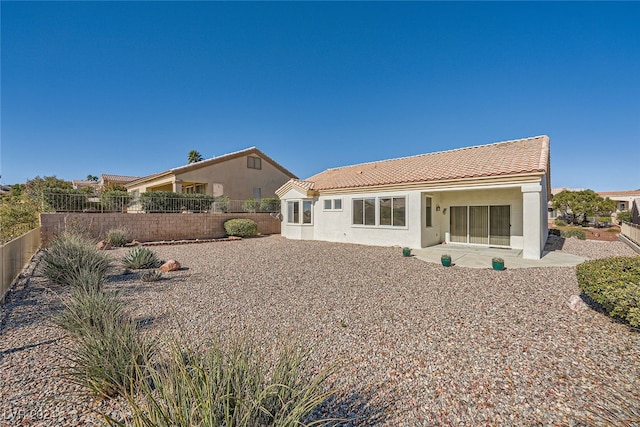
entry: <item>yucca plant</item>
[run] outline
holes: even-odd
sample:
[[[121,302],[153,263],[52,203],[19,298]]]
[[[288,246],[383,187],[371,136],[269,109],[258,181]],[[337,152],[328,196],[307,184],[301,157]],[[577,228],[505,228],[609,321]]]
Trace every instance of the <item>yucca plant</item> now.
[[[159,270],[147,270],[140,275],[140,279],[144,282],[154,282],[159,280],[162,279],[162,272]]]
[[[102,312],[100,327],[88,329],[78,336],[78,342],[70,350],[69,365],[63,368],[65,373],[71,381],[83,387],[98,396],[109,397],[133,393],[138,386],[144,383],[146,376],[146,366],[153,356],[156,348],[155,342],[143,338],[136,329],[136,324],[134,320],[117,313],[108,313]]]
[[[139,246],[130,249],[123,259],[123,265],[128,268],[137,269],[158,268],[163,262],[159,260],[154,252],[147,248]]]
[[[132,415],[129,425],[140,427],[173,426],[304,426],[305,419],[317,406],[335,392],[323,390],[323,384],[327,377],[336,371],[335,364],[310,378],[304,374],[307,361],[307,353],[294,346],[282,346],[275,365],[269,365],[257,346],[242,338],[234,342],[223,344],[215,343],[201,352],[178,344],[171,345],[171,361],[148,369],[149,381],[142,382],[137,395],[126,395],[128,410]],[[111,426],[119,425],[117,420],[106,417]],[[327,420],[315,420],[309,425],[322,423]]]
[[[111,258],[106,254],[98,251],[92,242],[77,234],[66,233],[53,240],[43,253],[43,274],[54,283],[74,286],[88,281],[92,282],[97,286],[103,282],[111,265]]]
[[[123,318],[124,302],[113,292],[108,293],[96,288],[86,287],[79,287],[73,289],[69,297],[64,300],[64,307],[62,311],[53,318],[53,323],[76,336],[89,335],[95,332],[102,333],[110,327],[110,323],[119,319]]]
[[[127,231],[125,228],[116,228],[108,231],[106,240],[114,247],[122,247],[126,245],[130,241],[128,229]]]

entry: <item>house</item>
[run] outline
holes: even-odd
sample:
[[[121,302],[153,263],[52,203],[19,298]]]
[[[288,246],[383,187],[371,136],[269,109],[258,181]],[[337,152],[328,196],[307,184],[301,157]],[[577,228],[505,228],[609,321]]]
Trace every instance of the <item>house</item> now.
[[[547,237],[547,202],[550,196],[550,172],[549,139],[546,135],[528,138],[401,158],[329,169],[305,180],[291,179],[276,191],[282,202],[282,236],[289,238],[390,246],[395,245],[418,248],[445,243],[522,249],[523,258],[540,259]]]
[[[615,218],[620,211],[630,211],[632,222],[636,224],[640,224],[640,190],[630,191],[620,191],[598,192],[598,195],[604,198],[608,197],[608,198],[616,202],[616,209],[611,216]]]
[[[141,178],[137,176],[128,176],[108,174],[101,174],[99,181],[87,180],[73,180],[72,185],[74,189],[80,189],[90,187],[97,191],[101,191],[105,186],[114,185],[123,186],[129,182],[139,179]]]
[[[196,193],[214,196],[227,196],[232,200],[245,200],[252,198],[259,200],[266,197],[274,197],[277,189],[291,178],[295,180],[296,176],[254,146],[246,149],[178,167],[129,182],[125,186],[129,192],[138,195],[145,192],[156,191],[169,191],[181,193]]]

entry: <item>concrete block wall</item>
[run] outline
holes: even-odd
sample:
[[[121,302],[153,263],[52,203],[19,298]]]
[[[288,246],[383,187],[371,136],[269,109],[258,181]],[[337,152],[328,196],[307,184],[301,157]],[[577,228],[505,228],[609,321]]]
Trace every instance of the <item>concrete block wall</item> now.
[[[146,213],[142,214],[116,213],[44,213],[40,215],[42,244],[46,245],[54,236],[63,232],[68,228],[85,230],[97,237],[104,237],[110,229],[123,227],[129,230],[131,238],[139,241],[186,240],[221,238],[227,236],[223,225],[226,220],[236,218],[246,218],[254,220],[258,226],[258,233],[265,235],[270,234],[280,234],[281,221],[266,213],[236,213],[232,214],[200,213],[187,214],[175,213]]]

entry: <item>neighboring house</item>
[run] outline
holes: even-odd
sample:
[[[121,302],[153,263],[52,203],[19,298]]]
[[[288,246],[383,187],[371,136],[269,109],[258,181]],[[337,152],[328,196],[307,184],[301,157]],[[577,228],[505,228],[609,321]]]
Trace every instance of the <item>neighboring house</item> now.
[[[91,188],[98,189],[99,187],[99,182],[94,181],[90,180],[72,180],[72,185],[73,189],[79,189],[91,187]]]
[[[616,209],[613,213],[612,216],[615,221],[618,212],[625,211],[630,211],[632,216],[632,222],[640,225],[640,190],[636,190],[634,191],[620,191],[598,192],[597,194],[604,198],[607,197],[616,202]]]
[[[545,136],[529,138],[395,159],[329,169],[305,180],[292,179],[276,191],[282,202],[283,219],[282,234],[286,238],[317,240],[388,246],[395,245],[417,248],[446,243],[523,249],[523,258],[540,259],[547,237],[547,202],[549,198],[550,182],[549,138]]]
[[[275,190],[296,176],[255,147],[246,149],[175,168],[156,174],[141,178],[124,185],[129,192],[138,195],[145,192],[156,191],[171,191],[181,193],[197,193],[215,196],[227,196],[232,200],[260,199],[275,196]]]
[[[128,176],[108,174],[101,174],[99,181],[85,180],[73,180],[72,185],[74,189],[79,189],[87,187],[93,187],[94,189],[99,191],[103,189],[105,185],[114,184],[123,186],[128,183],[135,180],[140,179],[140,177],[136,176]]]

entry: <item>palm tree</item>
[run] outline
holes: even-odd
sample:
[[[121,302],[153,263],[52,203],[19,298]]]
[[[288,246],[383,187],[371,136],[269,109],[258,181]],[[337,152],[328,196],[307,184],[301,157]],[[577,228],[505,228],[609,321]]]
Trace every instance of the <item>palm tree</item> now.
[[[188,162],[189,164],[197,162],[204,160],[203,159],[201,155],[198,151],[194,150],[191,150],[188,154]]]

